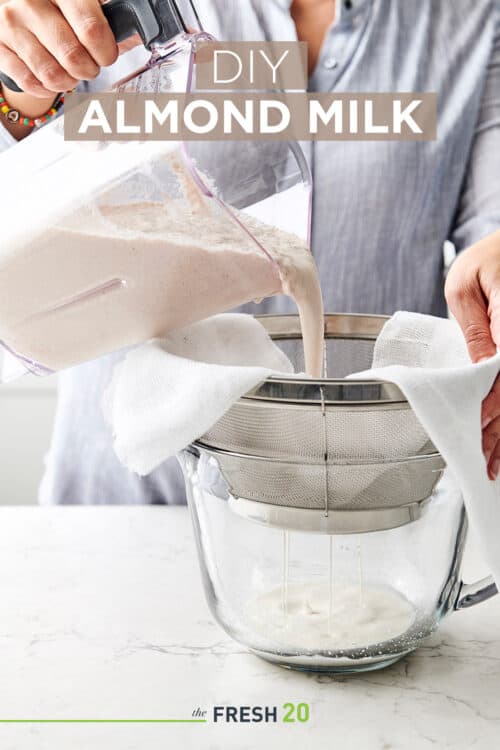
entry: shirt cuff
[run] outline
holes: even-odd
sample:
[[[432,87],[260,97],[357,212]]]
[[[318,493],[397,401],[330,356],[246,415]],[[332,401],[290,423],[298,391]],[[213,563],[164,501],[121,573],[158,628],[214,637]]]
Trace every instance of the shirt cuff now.
[[[450,239],[458,253],[487,237],[500,229],[500,209],[498,212],[476,217],[468,221],[463,226],[456,228]]]

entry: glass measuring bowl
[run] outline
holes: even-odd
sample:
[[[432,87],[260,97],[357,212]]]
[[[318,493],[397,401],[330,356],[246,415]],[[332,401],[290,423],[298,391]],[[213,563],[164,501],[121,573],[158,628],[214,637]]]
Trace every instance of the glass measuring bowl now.
[[[259,656],[286,666],[321,671],[364,671],[388,666],[419,646],[434,631],[449,612],[482,600],[496,592],[487,579],[471,589],[461,582],[460,571],[467,530],[467,521],[460,495],[438,490],[419,520],[394,529],[350,535],[320,535],[255,523],[234,513],[229,499],[223,499],[214,491],[218,470],[209,458],[184,452],[182,460],[206,597],[213,616],[229,635]],[[398,614],[395,624],[384,617],[384,608],[396,602]],[[360,623],[354,636],[347,631],[354,622]],[[380,618],[374,628],[372,618]],[[207,487],[207,472],[211,478]]]

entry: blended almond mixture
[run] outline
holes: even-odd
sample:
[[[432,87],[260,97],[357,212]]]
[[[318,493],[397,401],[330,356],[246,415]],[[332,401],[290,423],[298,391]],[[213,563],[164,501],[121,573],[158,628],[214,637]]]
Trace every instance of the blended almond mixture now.
[[[320,286],[314,260],[306,244],[297,237],[240,214],[246,226],[273,259],[273,264],[247,234],[216,202],[201,195],[185,174],[179,180],[184,197],[166,197],[164,202],[107,203],[98,207],[81,209],[35,238],[23,251],[12,255],[0,267],[0,339],[13,350],[53,370],[58,370],[155,337],[251,301],[282,293],[292,296],[298,306],[303,333],[307,373],[315,377],[321,376],[323,356],[323,310]],[[12,289],[23,289],[22,295],[12,293]]]

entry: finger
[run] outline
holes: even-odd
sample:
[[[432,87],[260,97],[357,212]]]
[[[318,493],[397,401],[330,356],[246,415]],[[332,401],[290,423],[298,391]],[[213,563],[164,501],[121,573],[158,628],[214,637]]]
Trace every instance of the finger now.
[[[475,363],[495,355],[496,349],[490,330],[490,322],[487,312],[486,302],[478,284],[477,286],[465,285],[447,291],[447,299],[450,309],[460,326],[464,335],[471,360]]]
[[[17,83],[20,88],[25,92],[36,97],[43,98],[50,97],[53,92],[46,89],[22,60],[11,50],[0,42],[0,69]]]
[[[490,320],[490,327],[493,341],[498,349],[500,346],[500,278],[496,278],[496,288],[492,290],[489,299],[488,313]],[[499,237],[500,239],[500,232]]]
[[[123,41],[118,44],[119,53],[121,54],[137,47],[138,46],[142,45],[142,40],[138,33],[134,35]]]
[[[499,474],[500,470],[500,440],[495,447],[488,463],[487,470],[488,477],[492,481],[496,480]]]
[[[92,57],[79,41],[75,34],[58,8],[50,4],[44,5],[31,3],[27,5],[26,16],[23,20],[30,29],[36,29],[36,36],[41,44],[57,61],[61,67],[71,77],[73,81],[90,80],[96,77],[99,73],[100,68]],[[71,89],[74,85],[65,87]]]
[[[487,428],[483,430],[482,437],[482,447],[487,466],[489,467],[496,456],[500,439],[500,417],[496,417]]]
[[[110,27],[102,11],[99,0],[57,0],[58,6],[80,42],[100,67],[108,66],[114,63],[118,56],[118,47]]]
[[[483,430],[496,418],[500,415],[500,376],[498,376],[495,381],[488,395],[483,401],[481,415],[481,424]]]
[[[15,51],[48,92],[56,93],[74,88],[79,82],[69,75],[59,63],[31,32],[20,26],[12,35]]]

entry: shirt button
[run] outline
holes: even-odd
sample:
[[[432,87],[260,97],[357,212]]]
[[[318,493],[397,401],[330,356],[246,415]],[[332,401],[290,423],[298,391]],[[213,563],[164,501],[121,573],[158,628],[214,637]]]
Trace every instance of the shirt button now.
[[[338,63],[336,59],[332,57],[328,57],[324,60],[323,65],[326,69],[331,70],[335,69],[337,67]]]

